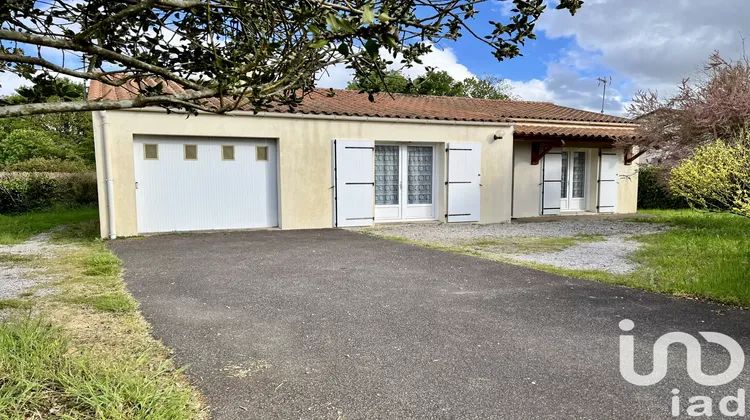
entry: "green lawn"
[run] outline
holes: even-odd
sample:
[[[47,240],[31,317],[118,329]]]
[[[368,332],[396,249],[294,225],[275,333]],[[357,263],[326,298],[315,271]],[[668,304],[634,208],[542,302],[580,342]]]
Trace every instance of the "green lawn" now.
[[[84,208],[82,209],[63,209],[29,213],[17,215],[0,215],[0,244],[13,244],[22,242],[33,236],[47,231],[57,226],[69,224],[74,224],[93,220],[97,218],[97,209],[93,208]]]
[[[646,222],[669,223],[674,228],[664,233],[640,237],[639,240],[646,245],[633,257],[642,265],[642,269],[624,283],[670,293],[710,299],[727,303],[750,307],[750,219],[734,215],[707,213],[690,210],[671,211],[646,211],[642,213],[652,215]]]
[[[149,327],[137,309],[137,303],[123,286],[121,263],[98,238],[97,211],[92,209],[41,212],[0,218],[0,240],[7,244],[21,242],[36,234],[52,229],[51,241],[60,245],[56,252],[25,256],[0,253],[0,265],[32,268],[49,281],[39,286],[54,293],[36,293],[33,289],[11,299],[0,299],[0,343],[0,418],[102,418],[123,419],[148,418],[165,419],[206,417],[199,394],[188,384],[170,360],[169,351],[151,337]]]

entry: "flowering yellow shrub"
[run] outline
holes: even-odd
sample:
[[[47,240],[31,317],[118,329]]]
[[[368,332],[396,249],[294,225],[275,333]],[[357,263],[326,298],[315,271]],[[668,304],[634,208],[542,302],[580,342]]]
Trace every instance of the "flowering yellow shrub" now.
[[[685,197],[691,205],[697,208],[716,211],[728,211],[750,218],[750,133],[743,133],[738,138],[731,142],[716,140],[696,149],[692,157],[684,160],[671,172],[670,187],[675,194]]]

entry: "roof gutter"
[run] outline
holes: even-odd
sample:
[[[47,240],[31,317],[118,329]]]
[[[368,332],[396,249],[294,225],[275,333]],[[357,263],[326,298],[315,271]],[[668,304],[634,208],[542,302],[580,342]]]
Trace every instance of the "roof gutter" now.
[[[234,110],[225,114],[217,114],[198,110],[198,114],[230,116],[252,116],[276,118],[346,121],[389,122],[423,124],[427,123],[448,125],[508,127],[517,124],[542,124],[572,126],[593,126],[610,127],[624,129],[633,129],[640,125],[635,122],[630,123],[620,122],[597,122],[581,120],[564,120],[517,118],[510,118],[506,121],[482,121],[448,120],[421,118],[370,117],[366,116],[319,114],[279,112],[270,112],[266,111],[256,113],[249,111]],[[129,108],[116,111],[139,112],[164,112],[164,108],[154,107],[146,107],[144,108]],[[173,110],[172,114],[183,114]]]
[[[115,212],[114,189],[114,181],[112,175],[112,166],[107,128],[109,124],[106,111],[97,111],[100,122],[100,134],[103,158],[103,172],[105,184],[105,194],[107,221],[107,237],[110,239],[116,239]]]

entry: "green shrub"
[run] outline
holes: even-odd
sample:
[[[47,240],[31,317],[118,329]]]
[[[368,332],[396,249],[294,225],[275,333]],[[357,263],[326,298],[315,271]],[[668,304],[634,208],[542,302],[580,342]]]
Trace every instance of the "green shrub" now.
[[[638,208],[645,209],[679,209],[688,207],[687,201],[683,198],[672,193],[667,184],[667,169],[656,165],[643,165],[639,167],[638,180]]]
[[[97,195],[96,180],[93,174],[75,174],[56,177],[40,174],[33,174],[29,175],[10,175],[0,178],[0,214],[18,213],[54,207],[78,207],[95,205],[97,201]]]
[[[64,145],[48,133],[40,130],[32,129],[17,129],[10,132],[0,143],[0,164],[4,165],[9,165],[34,158],[49,158],[66,159],[74,157],[69,148]]]
[[[86,172],[92,170],[85,163],[79,160],[64,160],[57,158],[52,158],[37,157],[14,163],[6,166],[5,170],[9,172],[48,172],[71,173]]]
[[[684,160],[671,172],[670,187],[674,192],[686,198],[692,207],[713,211],[727,211],[750,218],[750,131],[739,135],[729,141],[717,140],[697,148],[692,157]]]

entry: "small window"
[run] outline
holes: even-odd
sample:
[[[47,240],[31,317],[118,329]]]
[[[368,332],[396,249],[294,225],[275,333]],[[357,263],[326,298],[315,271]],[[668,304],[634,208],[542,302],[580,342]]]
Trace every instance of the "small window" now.
[[[232,145],[222,145],[222,159],[225,160],[234,160],[235,158],[235,153],[234,146]]]
[[[191,145],[187,144],[185,145],[184,146],[184,156],[185,160],[197,160],[197,145]]]
[[[157,160],[158,158],[158,145],[156,144],[144,144],[144,159],[151,160]]]
[[[259,161],[267,161],[268,159],[268,146],[257,146],[256,149],[256,160]]]

